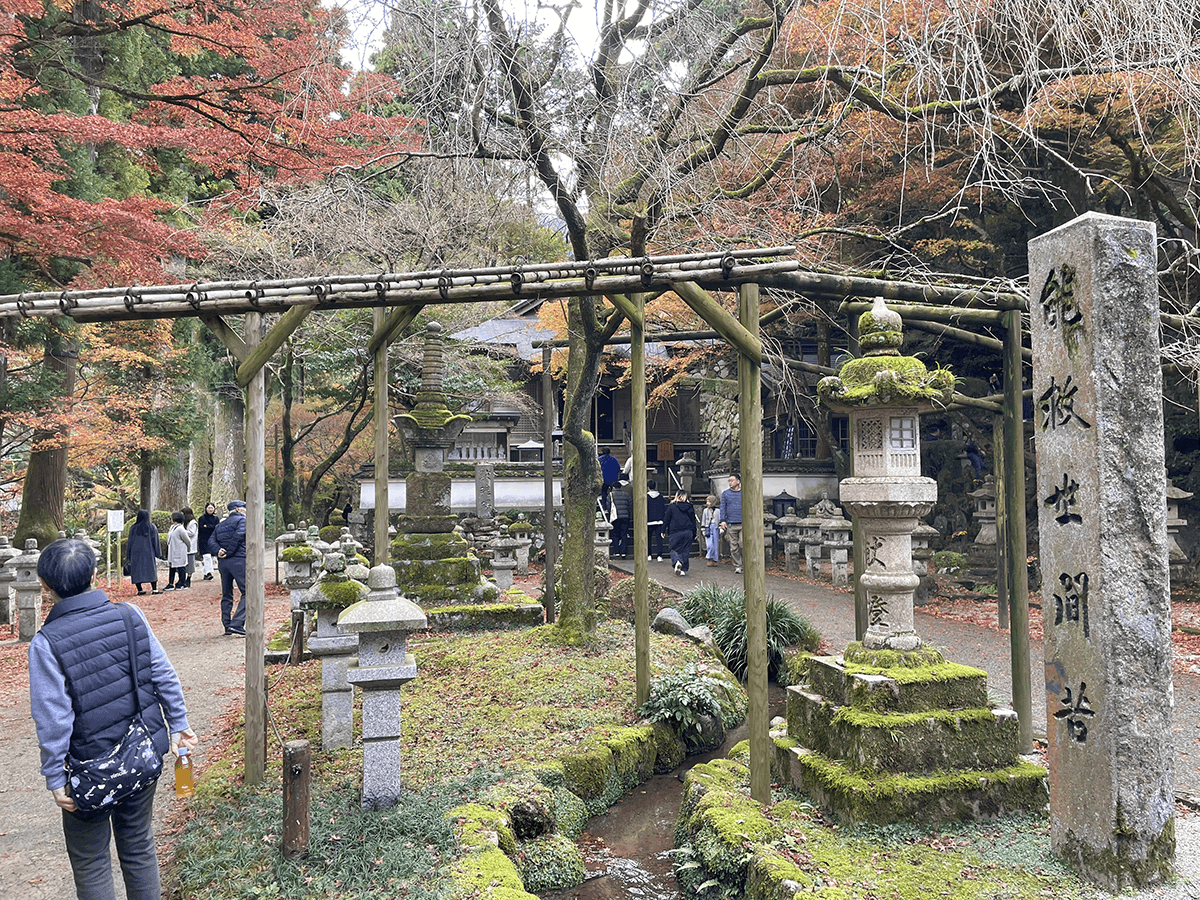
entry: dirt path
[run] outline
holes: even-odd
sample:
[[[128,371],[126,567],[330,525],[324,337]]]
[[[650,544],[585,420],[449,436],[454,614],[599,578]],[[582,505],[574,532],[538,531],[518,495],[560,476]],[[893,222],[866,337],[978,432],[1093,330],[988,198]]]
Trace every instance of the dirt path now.
[[[60,815],[44,786],[34,726],[30,716],[26,647],[0,625],[0,899],[5,900],[65,900],[75,896],[70,867],[63,843]],[[103,578],[98,583],[112,598],[132,601],[142,608],[182,680],[191,725],[201,739],[196,762],[198,770],[204,767],[213,724],[223,713],[242,704],[244,692],[245,639],[224,637],[219,614],[220,580],[205,582],[196,577],[192,589],[136,598],[134,588],[126,582],[108,589]],[[176,805],[171,773],[165,769],[156,800],[155,816],[158,833]],[[289,617],[287,597],[267,597],[266,609],[268,635]],[[120,877],[115,878],[118,900],[125,897]],[[268,595],[274,575],[273,562],[269,562]]]

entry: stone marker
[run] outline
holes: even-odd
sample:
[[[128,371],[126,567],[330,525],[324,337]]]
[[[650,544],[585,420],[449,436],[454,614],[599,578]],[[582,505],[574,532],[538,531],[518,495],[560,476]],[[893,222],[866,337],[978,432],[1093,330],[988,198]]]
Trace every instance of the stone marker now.
[[[1042,569],[1052,845],[1087,878],[1113,891],[1158,883],[1171,874],[1175,850],[1171,715],[1173,700],[1155,226],[1090,212],[1030,242],[1030,312],[1032,337],[1040,547]]]
[[[26,538],[24,552],[8,563],[14,568],[16,576],[13,586],[18,614],[18,633],[20,642],[29,642],[40,629],[43,617],[42,610],[42,590],[37,574],[37,566],[40,555],[36,538]]]

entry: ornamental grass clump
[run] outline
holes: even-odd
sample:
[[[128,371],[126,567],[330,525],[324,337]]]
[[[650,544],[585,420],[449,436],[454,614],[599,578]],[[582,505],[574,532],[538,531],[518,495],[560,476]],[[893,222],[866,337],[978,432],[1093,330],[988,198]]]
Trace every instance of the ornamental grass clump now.
[[[730,670],[741,679],[746,678],[748,664],[746,646],[747,625],[744,592],[736,588],[722,588],[715,585],[704,585],[686,594],[676,608],[691,626],[707,625],[712,629],[715,642],[720,649]],[[770,677],[776,678],[784,662],[784,649],[795,646],[814,652],[820,644],[820,635],[812,625],[785,603],[769,596],[766,602],[768,663]]]

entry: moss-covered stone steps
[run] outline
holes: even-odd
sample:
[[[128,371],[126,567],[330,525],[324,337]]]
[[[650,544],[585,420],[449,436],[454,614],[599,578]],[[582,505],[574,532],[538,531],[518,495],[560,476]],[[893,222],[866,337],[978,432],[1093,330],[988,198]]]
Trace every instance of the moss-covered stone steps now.
[[[989,819],[1020,811],[1042,809],[1048,801],[1045,769],[1022,760],[1001,768],[985,770],[965,770],[927,775],[867,774],[855,771],[841,762],[798,747],[791,750],[795,761],[791,771],[791,782],[843,824],[883,824],[905,821],[939,822]]]
[[[966,709],[987,707],[987,674],[982,670],[968,666],[943,661],[920,667],[898,666],[885,668],[848,662],[844,657],[812,657],[808,660],[807,681],[811,692],[822,696],[837,705],[884,712],[904,713],[936,709]]]
[[[806,749],[844,761],[854,769],[903,773],[1001,767],[1011,763],[1018,743],[1017,718],[1011,710],[982,708],[959,710],[938,709],[907,713],[880,713],[851,706],[838,706],[819,696],[791,686],[788,690],[788,734]]]

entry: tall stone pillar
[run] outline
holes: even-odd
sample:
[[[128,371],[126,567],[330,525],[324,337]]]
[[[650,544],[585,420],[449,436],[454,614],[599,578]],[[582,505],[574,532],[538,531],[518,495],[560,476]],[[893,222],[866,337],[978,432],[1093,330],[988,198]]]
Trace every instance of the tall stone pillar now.
[[[1029,242],[1030,296],[1040,547],[1042,565],[1052,845],[1088,878],[1112,891],[1158,883],[1171,873],[1175,849],[1171,715],[1173,707],[1156,243],[1154,224],[1089,213]]]

